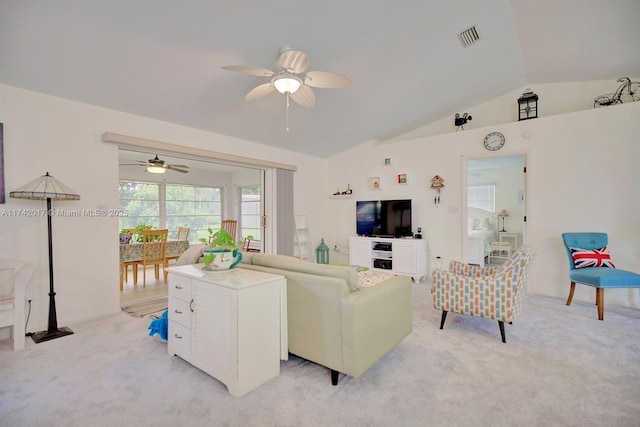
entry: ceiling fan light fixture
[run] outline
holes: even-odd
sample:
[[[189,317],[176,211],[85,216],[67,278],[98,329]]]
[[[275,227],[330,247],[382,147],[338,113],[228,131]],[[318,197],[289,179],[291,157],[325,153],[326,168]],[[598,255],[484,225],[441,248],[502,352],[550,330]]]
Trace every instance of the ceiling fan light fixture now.
[[[158,166],[148,166],[146,170],[151,173],[160,174],[165,173],[166,169],[164,167]]]
[[[273,77],[272,83],[276,90],[282,94],[292,94],[296,93],[302,84],[302,80],[296,76],[288,74]]]

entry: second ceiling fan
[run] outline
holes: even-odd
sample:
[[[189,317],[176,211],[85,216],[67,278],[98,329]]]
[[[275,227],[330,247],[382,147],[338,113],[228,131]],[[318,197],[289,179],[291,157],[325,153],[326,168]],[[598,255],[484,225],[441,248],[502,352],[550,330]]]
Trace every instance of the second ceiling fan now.
[[[259,67],[235,65],[225,65],[222,69],[253,75],[272,78],[270,82],[258,85],[245,96],[245,101],[252,101],[267,95],[275,91],[286,95],[303,107],[310,108],[315,105],[316,99],[312,87],[319,88],[343,88],[351,86],[351,80],[339,74],[323,71],[307,71],[308,65],[308,57],[304,52],[293,50],[283,50],[278,59],[279,68],[275,70]]]

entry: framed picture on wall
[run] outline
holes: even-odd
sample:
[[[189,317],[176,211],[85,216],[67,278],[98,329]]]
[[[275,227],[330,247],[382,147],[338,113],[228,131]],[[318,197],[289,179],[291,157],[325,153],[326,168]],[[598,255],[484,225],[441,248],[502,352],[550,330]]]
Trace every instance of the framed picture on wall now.
[[[0,123],[0,204],[5,204],[5,195],[4,174],[4,166],[3,143],[3,123]]]
[[[407,184],[408,182],[407,174],[398,174],[397,177],[397,183],[400,184]]]
[[[369,180],[369,189],[374,190],[379,190],[380,188],[380,178],[378,177],[371,177]]]

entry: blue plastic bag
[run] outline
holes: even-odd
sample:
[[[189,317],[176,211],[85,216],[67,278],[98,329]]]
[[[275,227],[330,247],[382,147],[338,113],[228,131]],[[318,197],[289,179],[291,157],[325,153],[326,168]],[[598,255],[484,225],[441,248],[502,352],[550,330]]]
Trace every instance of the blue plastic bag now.
[[[150,331],[149,335],[153,336],[157,334],[161,337],[160,338],[166,341],[168,338],[168,310],[165,310],[162,314],[160,318],[154,319],[150,324],[148,328]]]

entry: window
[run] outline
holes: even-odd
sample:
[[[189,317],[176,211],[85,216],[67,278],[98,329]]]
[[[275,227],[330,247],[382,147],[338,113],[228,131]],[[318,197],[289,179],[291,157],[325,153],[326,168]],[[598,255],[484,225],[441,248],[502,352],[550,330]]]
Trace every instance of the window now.
[[[480,208],[491,212],[495,212],[495,184],[489,185],[472,185],[468,186],[467,203],[468,207]]]
[[[128,216],[121,216],[119,220],[120,224],[120,229],[127,228],[134,228],[138,225],[142,224],[149,225],[159,228],[161,222],[160,215],[159,184],[155,183],[138,182],[130,181],[120,181],[119,186],[119,208],[128,212]]]
[[[261,240],[261,191],[260,186],[249,186],[245,187],[240,187],[240,235],[243,238],[249,236],[253,236],[253,240]]]
[[[190,227],[189,240],[192,243],[196,243],[199,238],[208,237],[208,228],[215,230],[220,229],[222,206],[220,188],[202,187],[188,185],[166,184],[166,204],[165,208],[166,220],[166,226],[174,235],[180,227]]]
[[[150,225],[156,228],[169,228],[169,238],[175,238],[179,227],[190,227],[189,238],[190,243],[196,243],[199,238],[208,236],[208,227],[215,230],[220,228],[222,207],[221,194],[221,189],[213,187],[202,187],[190,185],[162,184],[130,181],[119,181],[119,204],[121,209],[128,211],[128,215],[121,217],[119,221],[120,229],[127,228],[134,228],[139,225]]]

